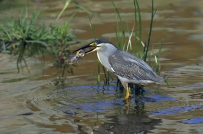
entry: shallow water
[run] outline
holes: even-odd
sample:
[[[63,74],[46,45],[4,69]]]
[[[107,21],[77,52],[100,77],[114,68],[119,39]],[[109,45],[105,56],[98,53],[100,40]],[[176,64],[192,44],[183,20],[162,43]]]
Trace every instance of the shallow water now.
[[[0,88],[0,99],[1,103],[0,108],[0,133],[79,133],[83,134],[88,133],[102,134],[109,133],[130,133],[154,133],[158,134],[179,133],[203,133],[202,117],[203,99],[203,71],[202,30],[202,9],[203,1],[174,0],[170,1],[155,0],[155,5],[158,9],[155,18],[151,41],[153,44],[153,50],[158,49],[159,38],[163,43],[163,51],[161,54],[161,75],[169,75],[168,81],[169,85],[163,84],[158,90],[156,85],[146,86],[144,96],[138,97],[132,95],[129,108],[123,101],[123,93],[116,90],[115,81],[112,81],[110,87],[104,87],[96,86],[97,59],[95,54],[88,55],[82,59],[86,60],[74,69],[74,75],[68,75],[68,79],[64,86],[56,86],[51,78],[55,78],[53,70],[50,63],[48,63],[43,75],[34,80],[24,80],[28,74],[24,73],[16,75],[15,70],[15,63],[8,62],[8,57],[1,55]],[[98,0],[93,1],[89,0],[84,2],[78,1],[78,3],[91,10],[92,16],[92,22],[94,26],[96,37],[106,38],[115,44],[114,24],[116,25],[116,16],[111,2]],[[56,24],[62,24],[73,12],[79,11],[70,23],[70,25],[77,37],[78,44],[71,47],[72,50],[86,44],[93,39],[92,32],[89,23],[89,14],[76,8],[72,3]],[[64,0],[57,1],[37,0],[35,1],[29,1],[29,9],[37,8],[42,11],[47,24],[53,21],[64,5]],[[130,29],[133,25],[133,4],[131,0],[114,2],[127,23]],[[149,25],[150,9],[150,2],[144,0],[139,2],[143,18],[143,40],[145,40]],[[22,6],[22,2],[17,2],[17,8],[11,3],[8,9],[2,7],[0,17],[6,18],[5,13],[8,16],[10,9],[14,11],[19,11]],[[35,68],[37,65],[33,64],[33,72],[37,77],[41,72]],[[5,1],[0,1],[1,5],[6,4]]]

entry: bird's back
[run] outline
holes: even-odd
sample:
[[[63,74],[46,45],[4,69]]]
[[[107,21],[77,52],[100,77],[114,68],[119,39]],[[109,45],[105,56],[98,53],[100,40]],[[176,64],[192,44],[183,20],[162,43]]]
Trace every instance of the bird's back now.
[[[109,62],[113,71],[113,73],[119,76],[124,79],[126,79],[135,83],[142,84],[155,83],[160,84],[163,82],[163,78],[162,78],[155,73],[149,65],[142,60],[131,54],[125,51],[119,50],[110,56],[109,57]]]

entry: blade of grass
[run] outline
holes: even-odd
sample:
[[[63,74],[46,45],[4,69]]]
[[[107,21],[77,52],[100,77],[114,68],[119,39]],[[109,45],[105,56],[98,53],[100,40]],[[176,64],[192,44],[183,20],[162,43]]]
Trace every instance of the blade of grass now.
[[[100,69],[100,61],[98,59],[98,69],[97,80],[97,84],[99,87],[101,82]]]
[[[116,35],[116,45],[119,47],[117,48],[121,48],[120,37],[120,36],[119,32],[120,34],[118,22],[119,21],[116,21],[116,27],[115,25],[114,28]],[[117,17],[116,15],[116,20],[117,20]]]
[[[136,1],[135,0],[133,1],[134,7],[134,24],[135,28],[134,33],[134,55],[136,55],[136,46],[137,42],[136,44],[137,30],[137,10]]]
[[[135,12],[135,16],[136,18],[137,17],[136,13],[138,12],[138,16],[139,26],[139,39],[141,39],[137,41],[139,41],[138,48],[137,52],[140,52],[141,48],[140,50],[140,47],[142,43],[142,23],[141,12],[139,6],[139,4],[137,0],[134,0]],[[140,57],[140,53],[138,53],[137,56]],[[138,19],[135,18],[135,22],[136,24],[136,20]],[[136,34],[135,37],[137,37]],[[135,46],[134,46],[135,48],[137,47]],[[135,43],[136,45],[136,40]]]
[[[61,16],[66,9],[69,5],[71,1],[72,0],[66,0],[66,2],[62,10],[58,15],[54,22],[53,21],[53,25]]]
[[[156,11],[154,11],[154,0],[152,0],[152,7],[151,16],[150,25],[147,38],[146,45],[144,49],[144,54],[145,52],[144,59],[142,60],[146,61],[148,53],[148,47],[149,49],[151,35],[152,29],[153,21]]]
[[[92,24],[92,19],[93,18],[89,17],[89,22],[92,34],[92,35],[96,41],[95,31],[94,28]]]
[[[131,40],[134,30],[134,24],[133,27],[128,40],[127,50],[128,52],[128,48],[129,46],[132,51],[132,45]]]
[[[125,44],[123,43],[125,43],[125,33],[124,22],[123,22],[119,12],[114,2],[112,0],[112,3],[114,7],[116,13],[119,19],[120,24],[121,22],[122,31],[121,29],[122,37],[123,41],[119,43]],[[118,27],[118,26],[117,25],[117,27]]]
[[[116,36],[116,44],[118,47],[119,49],[120,47],[120,45],[118,39],[119,41],[119,37],[116,27],[114,25],[114,28]]]

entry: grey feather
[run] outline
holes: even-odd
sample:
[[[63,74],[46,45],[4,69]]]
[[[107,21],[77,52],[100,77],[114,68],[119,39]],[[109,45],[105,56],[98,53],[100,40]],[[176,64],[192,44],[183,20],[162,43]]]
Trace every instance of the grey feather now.
[[[163,80],[160,76],[156,75],[150,66],[142,60],[129,53],[125,51],[119,50],[118,50],[115,52],[110,56],[109,57],[109,62],[111,66],[113,71],[114,71],[113,73],[124,78],[126,78],[130,80],[147,80],[152,81],[159,84],[163,82]]]

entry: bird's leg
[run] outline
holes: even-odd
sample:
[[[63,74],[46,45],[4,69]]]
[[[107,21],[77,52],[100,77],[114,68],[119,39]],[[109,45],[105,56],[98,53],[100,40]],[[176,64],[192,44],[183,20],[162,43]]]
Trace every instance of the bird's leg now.
[[[125,101],[124,99],[125,103],[125,108],[126,106],[125,113],[128,114],[129,113],[130,105],[130,99],[129,101],[130,93],[130,86],[129,88],[128,83],[126,83],[122,81],[121,82],[122,84],[125,89],[126,94],[125,97]]]
[[[129,101],[130,93],[130,88],[127,83],[126,93],[125,98],[125,106],[126,108],[125,113],[128,114],[129,113],[130,105],[130,99]]]
[[[126,92],[125,99],[128,99],[130,96],[130,87],[127,85],[129,84],[120,80],[125,89]]]
[[[130,96],[130,88],[127,83],[126,94],[125,99],[128,99]]]

